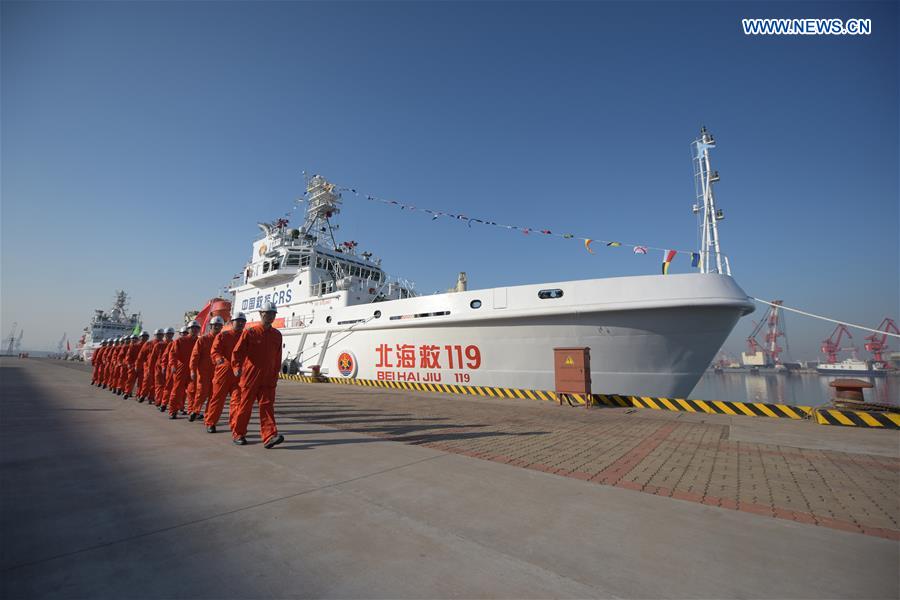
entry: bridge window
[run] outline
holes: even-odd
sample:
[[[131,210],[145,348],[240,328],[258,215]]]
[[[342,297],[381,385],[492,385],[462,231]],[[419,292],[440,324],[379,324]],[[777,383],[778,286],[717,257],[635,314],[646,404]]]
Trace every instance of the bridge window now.
[[[302,267],[309,266],[310,262],[310,256],[308,255],[303,255],[300,260],[300,266]]]
[[[285,262],[285,266],[300,266],[300,255],[298,254],[292,253],[287,255]]]
[[[538,293],[538,297],[541,299],[555,299],[563,297],[563,290],[559,289],[547,289],[545,290],[540,290]]]

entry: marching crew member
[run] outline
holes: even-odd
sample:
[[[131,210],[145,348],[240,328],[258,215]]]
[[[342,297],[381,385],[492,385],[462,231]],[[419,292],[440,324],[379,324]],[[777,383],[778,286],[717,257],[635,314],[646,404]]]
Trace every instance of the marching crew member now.
[[[154,387],[154,396],[155,404],[163,413],[166,409],[166,403],[167,399],[165,393],[168,351],[175,333],[175,329],[169,326],[164,333],[164,338],[154,351],[155,358]]]
[[[194,395],[190,397],[189,420],[193,421],[202,416],[201,412],[211,396],[213,368],[210,354],[212,345],[224,326],[224,321],[220,316],[215,316],[210,321],[210,331],[198,339],[192,350],[189,364],[190,376],[195,386]]]
[[[127,351],[128,344],[130,341],[130,336],[119,338],[119,344],[117,348],[115,362],[115,368],[112,377],[112,382],[113,390],[116,395],[121,395],[124,393],[123,386],[124,357]]]
[[[226,395],[231,394],[231,400],[229,412],[229,419],[230,429],[234,430],[233,423],[240,397],[239,392],[238,381],[233,372],[236,367],[232,362],[232,356],[233,350],[244,329],[246,318],[243,312],[238,312],[231,320],[231,329],[218,334],[212,343],[210,354],[214,369],[212,384],[212,392],[206,409],[205,418],[206,429],[208,433],[215,433],[217,424],[223,410]]]
[[[277,313],[276,304],[267,301],[260,310],[262,325],[245,329],[235,347],[232,356],[235,376],[240,378],[240,401],[234,421],[233,442],[237,445],[247,445],[246,434],[254,403],[258,402],[261,434],[265,448],[270,449],[284,441],[284,437],[278,433],[274,413],[275,392],[281,365],[282,337],[280,331],[272,326]]]
[[[174,381],[174,365],[173,350],[176,342],[187,335],[187,330],[186,326],[182,326],[179,330],[179,337],[175,339],[168,345],[165,356],[165,381],[163,393],[163,404],[168,408],[171,398]]]
[[[132,342],[126,357],[126,364],[125,393],[122,399],[127,399],[132,396],[135,385],[139,383],[139,358],[149,337],[149,333],[145,330],[141,332],[140,337],[132,336]]]
[[[154,365],[152,359],[155,349],[162,341],[164,334],[164,330],[159,328],[154,331],[155,339],[145,344],[138,358],[138,363],[140,371],[140,383],[137,394],[141,403],[146,400],[149,404],[151,398],[155,381]]]
[[[106,340],[103,340],[98,348],[96,349],[91,358],[92,366],[92,374],[91,385],[100,385],[100,376],[102,372],[102,366],[103,354],[106,349]]]
[[[170,369],[172,373],[172,389],[169,399],[169,410],[170,419],[176,419],[179,410],[184,410],[188,391],[188,385],[190,381],[189,366],[191,354],[196,343],[200,327],[198,321],[194,320],[187,325],[187,334],[175,341],[170,352]]]

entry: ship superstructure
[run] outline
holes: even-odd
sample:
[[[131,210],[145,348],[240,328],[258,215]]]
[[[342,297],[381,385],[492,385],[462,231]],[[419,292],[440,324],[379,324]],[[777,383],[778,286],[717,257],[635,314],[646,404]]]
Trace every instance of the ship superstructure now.
[[[705,128],[695,143],[695,156],[700,156],[701,205],[694,209],[702,214],[701,270],[695,273],[564,281],[472,290],[462,283],[449,293],[418,295],[410,283],[388,277],[380,262],[369,253],[358,253],[356,241],[336,242],[333,220],[343,208],[340,192],[318,174],[307,180],[305,221],[300,228],[291,228],[286,220],[258,224],[263,234],[255,243],[239,284],[233,287],[235,310],[244,311],[252,323],[260,318],[257,309],[270,300],[279,307],[275,325],[282,331],[284,363],[303,372],[314,367],[331,377],[426,384],[433,383],[552,390],[554,385],[553,347],[590,347],[593,390],[597,393],[621,393],[676,397],[689,394],[738,320],[755,306],[730,276],[730,265],[719,253],[717,222],[722,216],[713,199],[711,186],[719,176],[710,170],[709,149],[715,146]]]
[[[141,324],[141,313],[128,313],[128,295],[125,291],[116,290],[112,308],[108,311],[96,309],[89,325],[84,328],[83,343],[77,350],[85,361],[90,361],[94,350],[103,340],[132,334],[135,329],[139,329]]]

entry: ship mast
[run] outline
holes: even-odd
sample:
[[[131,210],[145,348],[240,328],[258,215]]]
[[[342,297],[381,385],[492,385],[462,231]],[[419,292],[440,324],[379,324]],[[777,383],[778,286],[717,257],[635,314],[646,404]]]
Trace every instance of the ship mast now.
[[[340,213],[342,200],[339,192],[335,193],[335,186],[317,174],[307,179],[307,209],[303,229],[304,234],[318,237],[320,233],[328,233],[331,239],[332,245],[336,250],[337,246],[334,238],[334,228],[331,224],[330,218]]]
[[[712,134],[702,125],[699,137],[692,144],[692,156],[695,180],[696,201],[693,207],[694,214],[702,214],[702,223],[700,227],[700,260],[699,267],[701,273],[717,273],[731,275],[728,259],[721,254],[717,222],[724,219],[724,212],[716,207],[712,183],[719,182],[719,173],[711,169],[710,149],[715,148],[716,144]]]

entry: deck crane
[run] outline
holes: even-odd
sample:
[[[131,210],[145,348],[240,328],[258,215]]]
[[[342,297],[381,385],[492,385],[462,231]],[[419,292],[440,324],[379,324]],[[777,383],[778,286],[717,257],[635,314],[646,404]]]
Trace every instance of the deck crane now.
[[[887,350],[887,337],[886,333],[895,333],[900,334],[900,330],[897,326],[893,319],[886,317],[876,329],[885,332],[881,334],[874,333],[866,337],[867,342],[864,346],[865,349],[873,354],[874,360],[878,362],[885,362],[881,354]]]
[[[852,335],[848,329],[843,324],[839,324],[828,338],[822,342],[821,351],[825,354],[827,363],[832,364],[837,363],[837,353],[842,349],[840,343],[843,335],[846,334],[848,339],[852,339]]]

